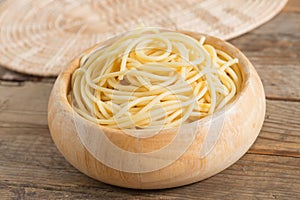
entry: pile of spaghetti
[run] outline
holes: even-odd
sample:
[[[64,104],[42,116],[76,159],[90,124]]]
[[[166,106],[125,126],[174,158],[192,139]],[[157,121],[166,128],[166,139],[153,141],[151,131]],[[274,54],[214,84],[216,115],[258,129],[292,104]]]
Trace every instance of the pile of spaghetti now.
[[[75,111],[85,118],[100,125],[123,129],[132,129],[139,128],[146,129],[158,127],[166,128],[177,127],[184,123],[188,123],[202,118],[225,106],[236,94],[241,89],[242,78],[237,59],[233,58],[223,51],[216,49],[212,46],[205,43],[205,37],[201,37],[199,41],[183,33],[162,31],[154,28],[141,28],[128,33],[119,38],[107,46],[97,48],[81,57],[79,68],[72,73],[71,88],[68,98]]]

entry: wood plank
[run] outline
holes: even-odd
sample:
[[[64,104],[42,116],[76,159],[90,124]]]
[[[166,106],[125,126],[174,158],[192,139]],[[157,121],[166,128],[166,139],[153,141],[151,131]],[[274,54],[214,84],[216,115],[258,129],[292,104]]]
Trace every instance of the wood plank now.
[[[282,13],[266,24],[243,36],[229,41],[232,43],[245,53],[245,54],[255,66],[263,82],[266,94],[267,97],[273,99],[300,100],[300,56],[300,13]]]
[[[260,134],[258,138],[255,143],[249,151],[249,152],[258,154],[281,155],[299,157],[300,159],[300,102],[277,101],[271,100],[267,100],[267,109],[264,123]]]
[[[298,0],[289,0],[284,12],[263,26],[243,36],[230,41],[247,55],[256,67],[262,79],[268,97],[266,118],[261,132],[256,142],[245,156],[232,166],[218,175],[198,183],[183,187],[165,190],[148,191],[130,190],[107,185],[89,178],[78,171],[65,161],[52,142],[47,126],[46,114],[48,98],[54,78],[43,78],[19,74],[0,67],[0,193],[1,199],[151,199],[299,199],[300,193],[300,99],[299,93],[300,53],[300,5]]]
[[[32,127],[40,125],[43,125],[44,128],[47,128],[47,108],[48,100],[52,86],[52,83],[41,83],[25,82],[21,83],[11,82],[6,82],[0,81],[0,126],[6,126],[7,123],[11,123],[15,127],[23,127],[27,126]]]
[[[48,196],[54,198],[60,198],[63,196],[67,199],[79,198],[79,197],[92,199],[99,198],[141,198],[146,199],[161,198],[168,199],[172,198],[185,199],[199,199],[200,196],[204,199],[214,199],[218,198],[227,199],[272,199],[276,198],[283,199],[294,199],[300,195],[299,186],[300,188],[300,158],[296,158],[277,156],[271,156],[247,154],[235,164],[229,168],[213,177],[201,182],[187,186],[173,189],[150,191],[129,190],[104,184],[91,179],[77,171],[63,169],[65,166],[59,170],[51,165],[53,162],[42,161],[44,165],[49,166],[46,170],[39,166],[34,168],[30,165],[26,164],[26,168],[21,161],[16,161],[14,165],[10,165],[6,162],[1,162],[0,169],[1,174],[0,187],[0,193],[12,198],[22,197],[32,199],[43,199]]]
[[[219,198],[223,196],[230,199],[240,197],[251,199],[254,196],[264,199],[266,198],[279,197],[286,199],[294,197],[295,194],[299,194],[298,187],[300,187],[300,158],[249,154],[245,156],[233,166],[214,177],[205,181],[186,187],[155,192],[154,196],[150,193],[123,189],[106,185],[91,179],[82,174],[68,164],[63,158],[53,144],[50,137],[47,129],[40,128],[1,128],[0,163],[0,194],[4,193],[11,196],[23,194],[26,197],[36,199],[41,198],[45,195],[56,195],[52,197],[60,198],[63,195],[69,195],[70,199],[77,197],[96,198],[100,195],[104,197],[126,197],[131,195],[145,197],[148,195],[151,197],[161,197],[199,198],[196,195],[204,196],[207,192],[209,198]]]
[[[300,12],[300,1],[298,0],[289,0],[286,6],[284,7],[283,12]]]
[[[262,199],[280,197],[293,199],[295,194],[300,194],[298,190],[300,177],[300,154],[299,150],[300,142],[300,102],[275,101],[267,100],[267,111],[265,123],[258,139],[247,155],[230,168],[210,179],[190,186],[175,189],[158,191],[154,193],[134,190],[128,190],[106,185],[91,179],[82,174],[65,161],[52,142],[47,125],[46,115],[47,103],[52,84],[48,83],[38,83],[26,82],[15,84],[8,82],[1,82],[0,89],[0,153],[0,193],[10,198],[16,198],[21,197],[33,199],[41,199],[48,195],[54,198],[97,198],[101,196],[108,198],[128,198],[132,197],[145,199],[158,198],[192,198],[196,199],[198,195],[208,198],[219,198],[224,197],[229,199],[241,197],[251,200],[255,196]]]
[[[17,128],[22,128],[26,137],[27,137],[25,132],[35,128],[48,130],[47,121],[47,108],[48,100],[52,86],[50,83],[39,83],[25,82],[21,84],[14,85],[10,82],[2,82],[0,85],[0,91],[1,95],[0,100],[0,129],[9,130],[7,134],[16,131]],[[300,102],[277,101],[271,100],[267,100],[267,111],[265,121],[261,132],[257,141],[250,151],[251,153],[283,155],[300,157]],[[25,144],[20,143],[20,148]],[[28,128],[28,130],[23,128]]]

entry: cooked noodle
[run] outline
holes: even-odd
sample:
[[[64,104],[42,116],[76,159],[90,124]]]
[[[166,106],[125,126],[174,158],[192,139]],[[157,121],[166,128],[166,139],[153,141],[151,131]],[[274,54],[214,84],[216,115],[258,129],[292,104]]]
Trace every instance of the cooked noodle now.
[[[238,58],[233,58],[223,51],[216,49],[212,46],[205,43],[205,37],[201,37],[199,41],[182,33],[161,31],[154,28],[143,28],[128,33],[107,47],[100,48],[82,56],[79,68],[74,71],[71,84],[72,88],[68,96],[69,100],[72,104],[75,111],[85,118],[100,125],[123,129],[164,127],[162,128],[176,127],[183,123],[188,123],[202,118],[222,108],[234,97],[241,87],[242,78],[238,65]]]

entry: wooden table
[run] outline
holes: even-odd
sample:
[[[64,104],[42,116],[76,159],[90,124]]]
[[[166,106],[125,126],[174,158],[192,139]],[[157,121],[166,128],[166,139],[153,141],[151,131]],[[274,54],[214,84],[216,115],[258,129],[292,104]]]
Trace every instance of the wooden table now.
[[[97,199],[101,198],[106,199],[116,198],[123,199],[300,199],[300,0],[290,0],[283,12],[266,24],[240,37],[230,41],[244,52],[255,66],[263,82],[267,99],[267,112],[262,130],[257,140],[248,153],[232,166],[220,173],[204,181],[183,187],[164,190],[148,191],[132,190],[111,186],[94,180],[79,172],[68,163],[57,150],[51,139],[47,124],[47,105],[49,94],[55,78],[42,78],[23,75],[0,68],[0,199]]]

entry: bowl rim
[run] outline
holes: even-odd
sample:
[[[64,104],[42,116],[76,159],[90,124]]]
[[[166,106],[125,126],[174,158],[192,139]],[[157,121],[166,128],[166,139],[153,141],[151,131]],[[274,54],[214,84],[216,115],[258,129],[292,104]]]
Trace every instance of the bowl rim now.
[[[159,133],[172,132],[176,130],[182,126],[188,125],[192,123],[208,123],[212,119],[216,119],[222,116],[226,112],[230,111],[236,104],[244,95],[249,87],[252,74],[252,70],[253,66],[247,57],[236,47],[228,42],[216,37],[201,33],[184,30],[173,30],[159,29],[168,31],[182,33],[187,35],[198,40],[200,36],[205,36],[205,44],[210,44],[215,48],[224,51],[228,54],[233,57],[238,58],[239,62],[238,65],[241,72],[242,78],[242,86],[239,92],[234,96],[232,100],[225,105],[225,106],[209,115],[195,121],[187,123],[183,123],[177,127],[163,128],[159,130]],[[100,128],[105,132],[109,131],[123,135],[132,136],[122,129],[113,128],[108,126],[104,126],[90,121],[86,119],[76,112],[68,100],[67,96],[71,88],[71,78],[73,73],[79,66],[81,57],[86,53],[103,48],[107,47],[112,42],[122,36],[125,33],[112,37],[107,40],[98,43],[84,51],[63,68],[58,77],[55,84],[60,84],[59,89],[60,94],[59,95],[65,110],[73,115],[75,114],[81,118],[78,118],[89,124],[98,126]],[[146,131],[143,129],[125,129],[140,132]],[[146,129],[149,131],[150,129]]]

